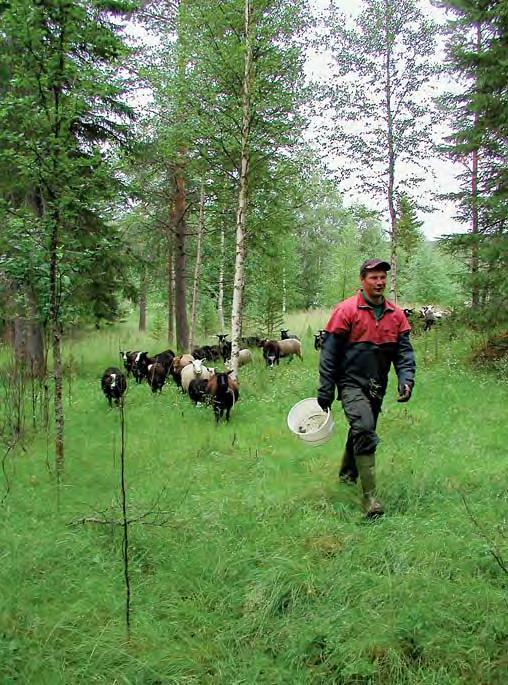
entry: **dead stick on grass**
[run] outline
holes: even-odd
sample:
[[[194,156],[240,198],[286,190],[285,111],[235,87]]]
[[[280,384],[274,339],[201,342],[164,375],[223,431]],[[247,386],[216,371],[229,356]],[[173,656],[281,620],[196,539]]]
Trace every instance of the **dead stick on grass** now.
[[[484,531],[480,524],[472,512],[463,493],[461,493],[461,497],[468,515],[481,536],[489,545],[489,551],[497,563],[504,572],[504,573],[508,575],[508,569],[504,560],[495,543]]]
[[[130,604],[131,595],[130,588],[129,565],[129,545],[128,534],[129,522],[127,516],[126,487],[125,480],[125,420],[123,395],[119,403],[120,412],[121,434],[121,488],[122,510],[123,534],[123,556],[124,574],[126,595],[125,608],[125,613],[127,636],[130,640],[130,613],[131,609]]]
[[[2,505],[5,500],[7,496],[10,492],[10,483],[6,468],[6,463],[8,455],[15,446],[17,442],[16,438],[15,441],[8,446],[2,458],[2,471],[4,478],[6,486],[4,495],[1,501]]]

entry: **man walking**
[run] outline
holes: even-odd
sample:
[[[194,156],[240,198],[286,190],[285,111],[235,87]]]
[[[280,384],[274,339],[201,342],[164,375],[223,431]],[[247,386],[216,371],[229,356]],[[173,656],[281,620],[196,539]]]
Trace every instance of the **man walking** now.
[[[379,259],[369,259],[362,264],[360,271],[361,290],[355,295],[336,305],[326,326],[320,357],[320,383],[317,400],[321,408],[327,412],[334,400],[336,387],[350,427],[339,474],[342,481],[355,484],[359,475],[363,493],[363,508],[368,519],[383,515],[383,508],[376,496],[375,471],[375,452],[379,439],[375,429],[387,386],[389,369],[393,362],[398,379],[399,402],[406,402],[410,399],[414,383],[415,367],[414,353],[409,338],[410,326],[402,310],[384,298],[387,273],[391,268],[389,263]]]

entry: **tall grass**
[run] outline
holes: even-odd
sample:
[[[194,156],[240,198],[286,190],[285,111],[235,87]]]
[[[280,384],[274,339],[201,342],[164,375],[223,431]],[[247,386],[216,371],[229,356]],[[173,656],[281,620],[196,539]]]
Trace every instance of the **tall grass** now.
[[[286,325],[303,336],[305,361],[282,362],[272,373],[264,368],[258,351],[255,364],[242,370],[239,403],[234,407],[230,424],[216,427],[209,407],[195,407],[170,384],[156,397],[143,385],[130,384],[125,403],[128,510],[130,529],[132,612],[131,639],[125,633],[121,526],[79,522],[86,517],[120,522],[120,412],[108,409],[98,381],[105,366],[117,363],[119,346],[159,352],[166,344],[116,327],[67,343],[66,358],[72,358],[72,382],[66,396],[66,473],[59,511],[56,507],[54,481],[46,466],[47,436],[34,433],[8,462],[11,490],[3,503],[0,537],[0,682],[63,685],[98,683],[159,684],[230,683],[378,685],[505,685],[508,679],[507,575],[499,561],[507,563],[507,388],[490,375],[472,371],[463,363],[470,350],[470,339],[453,339],[443,327],[416,339],[418,374],[414,397],[408,405],[396,404],[393,378],[381,416],[378,478],[387,516],[373,525],[361,518],[358,489],[337,483],[338,461],[347,428],[339,407],[335,404],[336,435],[327,445],[312,449],[289,434],[285,426],[287,411],[298,399],[315,394],[318,357],[310,334],[323,326],[325,312],[290,316]]]

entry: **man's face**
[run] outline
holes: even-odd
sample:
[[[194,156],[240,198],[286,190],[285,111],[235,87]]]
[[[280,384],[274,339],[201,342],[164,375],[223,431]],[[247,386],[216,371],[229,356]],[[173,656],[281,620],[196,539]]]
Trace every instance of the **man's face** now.
[[[368,299],[375,301],[383,295],[386,285],[387,274],[384,270],[371,269],[373,270],[368,270],[365,276],[360,278],[364,292]]]

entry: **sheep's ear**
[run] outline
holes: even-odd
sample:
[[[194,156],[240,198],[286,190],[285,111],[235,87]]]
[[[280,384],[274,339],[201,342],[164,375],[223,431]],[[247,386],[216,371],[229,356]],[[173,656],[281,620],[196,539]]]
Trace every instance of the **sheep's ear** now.
[[[229,375],[233,373],[234,373],[234,369],[230,369],[232,370],[227,371],[227,375]]]

